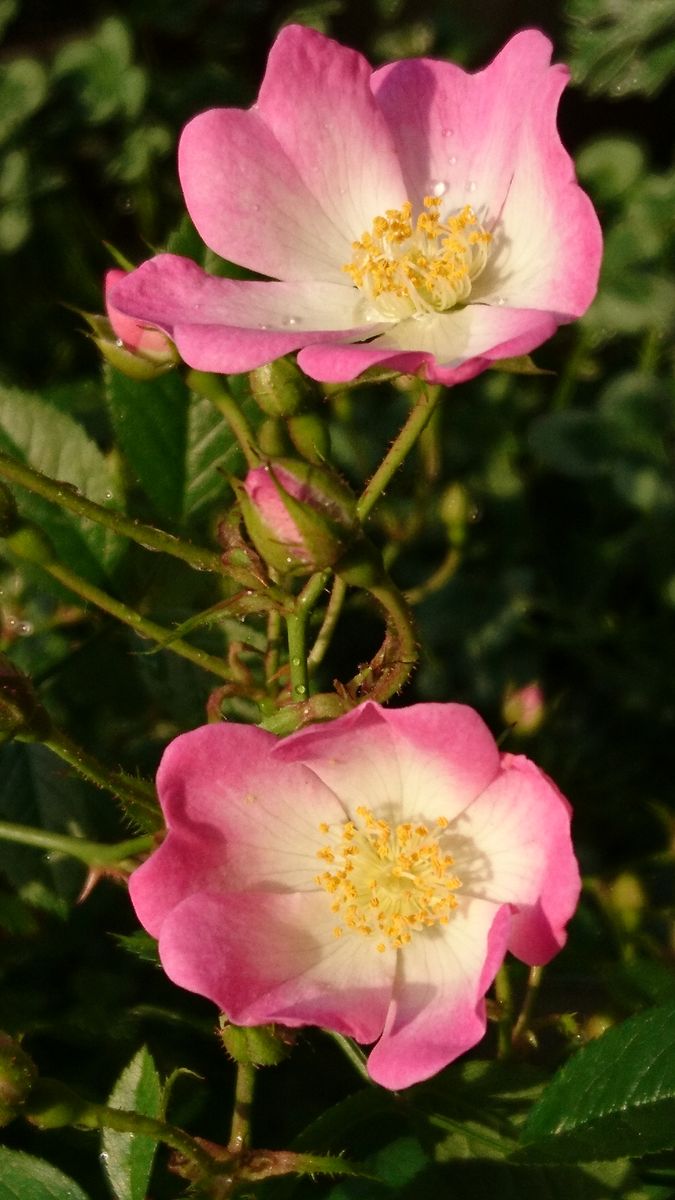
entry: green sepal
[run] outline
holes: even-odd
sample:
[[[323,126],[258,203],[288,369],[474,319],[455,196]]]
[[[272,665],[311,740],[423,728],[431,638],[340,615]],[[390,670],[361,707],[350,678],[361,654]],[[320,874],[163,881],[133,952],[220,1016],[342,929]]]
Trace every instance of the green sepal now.
[[[274,1025],[269,1025],[254,1027],[242,1027],[230,1023],[225,1016],[221,1015],[219,1023],[220,1036],[227,1052],[234,1061],[245,1066],[275,1066],[288,1057],[291,1051],[292,1044],[290,1031]]]
[[[287,424],[288,433],[295,448],[307,461],[320,465],[326,461],[330,453],[330,435],[327,423],[317,412],[308,412],[298,414],[289,418]]]

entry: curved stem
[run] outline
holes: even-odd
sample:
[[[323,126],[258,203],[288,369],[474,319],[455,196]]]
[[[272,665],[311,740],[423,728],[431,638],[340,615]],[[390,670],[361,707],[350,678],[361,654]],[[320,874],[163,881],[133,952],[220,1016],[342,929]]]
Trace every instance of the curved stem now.
[[[40,568],[81,598],[106,612],[131,628],[140,636],[156,642],[165,649],[190,661],[222,679],[231,680],[231,672],[225,663],[208,653],[178,638],[173,638],[171,631],[147,618],[78,575],[67,566],[53,561],[40,561]],[[34,561],[22,553],[20,543],[10,539],[7,544],[13,555],[26,561]]]
[[[213,551],[195,546],[168,533],[130,518],[116,510],[104,507],[79,494],[72,485],[54,480],[0,452],[0,478],[19,485],[77,516],[90,520],[138,543],[148,550],[167,553],[184,561],[195,569],[222,573],[222,563],[219,555]]]
[[[357,515],[361,521],[365,520],[423,431],[437,406],[441,393],[441,387],[425,385],[408,418],[379,466],[369,481],[357,503]]]
[[[249,468],[260,465],[261,457],[254,438],[253,432],[240,407],[224,387],[217,376],[194,370],[189,370],[186,377],[187,385],[196,393],[209,399],[224,417],[233,433],[245,457]]]
[[[530,967],[527,987],[521,1009],[514,1026],[512,1034],[512,1041],[514,1045],[525,1035],[529,1027],[534,1007],[542,982],[544,968],[540,965]]]
[[[7,822],[0,822],[0,840],[39,848],[76,858],[90,867],[123,866],[126,859],[152,849],[155,843],[153,836],[145,835],[114,844],[98,843],[67,835]]]
[[[334,582],[330,598],[324,616],[323,621],[308,657],[308,667],[311,673],[323,661],[336,627],[346,595],[347,587],[343,580],[337,577]]]

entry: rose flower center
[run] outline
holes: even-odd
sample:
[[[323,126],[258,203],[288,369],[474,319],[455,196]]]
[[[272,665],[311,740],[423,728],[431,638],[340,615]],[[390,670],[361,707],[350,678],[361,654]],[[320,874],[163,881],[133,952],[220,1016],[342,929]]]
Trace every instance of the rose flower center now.
[[[449,821],[441,816],[436,820],[434,829],[409,822],[392,825],[385,820],[377,819],[369,808],[361,805],[356,811],[357,821],[349,820],[338,826],[320,825],[320,832],[330,835],[328,842],[316,853],[327,867],[314,881],[332,897],[331,909],[340,918],[333,931],[336,938],[351,930],[376,940],[376,950],[398,949],[410,942],[413,934],[435,925],[448,923],[449,915],[458,904],[454,892],[462,883],[450,870],[454,860],[441,844]]]
[[[407,200],[400,209],[392,209],[374,219],[371,232],[365,232],[359,241],[353,243],[354,258],[342,268],[382,315],[397,320],[432,312],[444,312],[468,300],[473,282],[486,266],[491,234],[484,229],[470,205],[441,221],[440,214],[441,196],[426,196],[423,202],[424,208],[413,225],[411,203]]]

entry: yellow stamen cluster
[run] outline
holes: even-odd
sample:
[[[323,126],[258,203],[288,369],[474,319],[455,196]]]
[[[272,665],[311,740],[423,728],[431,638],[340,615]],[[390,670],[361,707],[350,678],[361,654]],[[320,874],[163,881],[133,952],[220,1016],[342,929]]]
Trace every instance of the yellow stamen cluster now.
[[[441,196],[426,196],[423,201],[424,209],[413,223],[411,202],[406,201],[400,209],[392,209],[374,219],[371,231],[364,233],[360,240],[353,243],[354,259],[342,267],[383,316],[399,319],[431,312],[443,312],[467,300],[473,282],[485,267],[491,234],[484,230],[471,206],[466,206],[460,211],[442,221],[440,216]]]
[[[331,909],[341,919],[334,929],[336,938],[351,930],[373,939],[379,952],[403,947],[410,942],[413,934],[427,928],[448,923],[450,913],[458,905],[454,891],[462,885],[450,869],[454,861],[442,844],[448,821],[442,817],[436,819],[435,828],[409,822],[392,825],[386,820],[376,818],[368,807],[360,806],[356,811],[357,820],[349,820],[334,828],[321,824],[320,831],[331,836],[317,854],[327,868],[315,877],[315,882],[332,897]]]

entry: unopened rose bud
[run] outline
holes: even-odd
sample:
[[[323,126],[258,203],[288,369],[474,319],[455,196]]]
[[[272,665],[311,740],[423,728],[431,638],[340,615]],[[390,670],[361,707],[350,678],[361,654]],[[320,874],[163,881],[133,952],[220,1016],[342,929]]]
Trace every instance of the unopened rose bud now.
[[[110,294],[126,273],[120,269],[111,269],[105,274],[104,287],[106,317],[84,314],[92,330],[92,338],[106,360],[123,374],[140,381],[149,380],[171,368],[180,360],[177,350],[167,335],[157,328],[127,316],[111,303]]]
[[[466,539],[467,527],[472,518],[473,508],[470,498],[465,488],[460,483],[451,483],[442,493],[439,505],[439,516],[447,528],[450,542],[455,546],[461,546]]]
[[[307,378],[289,358],[281,358],[253,370],[249,375],[249,382],[252,394],[262,411],[272,417],[290,417],[296,415],[315,402],[315,396],[312,386]]]
[[[4,1032],[0,1032],[0,1127],[6,1126],[21,1112],[37,1078],[37,1070],[34,1063],[22,1048],[19,1043]]]
[[[545,700],[543,692],[539,684],[535,681],[519,688],[509,687],[505,694],[502,705],[502,717],[507,724],[514,727],[514,733],[521,735],[530,735],[538,731],[545,717]]]
[[[251,469],[243,483],[235,483],[243,519],[250,538],[261,557],[273,568],[282,573],[309,573],[334,565],[356,536],[355,498],[345,484],[327,468],[285,458],[268,465]]]

